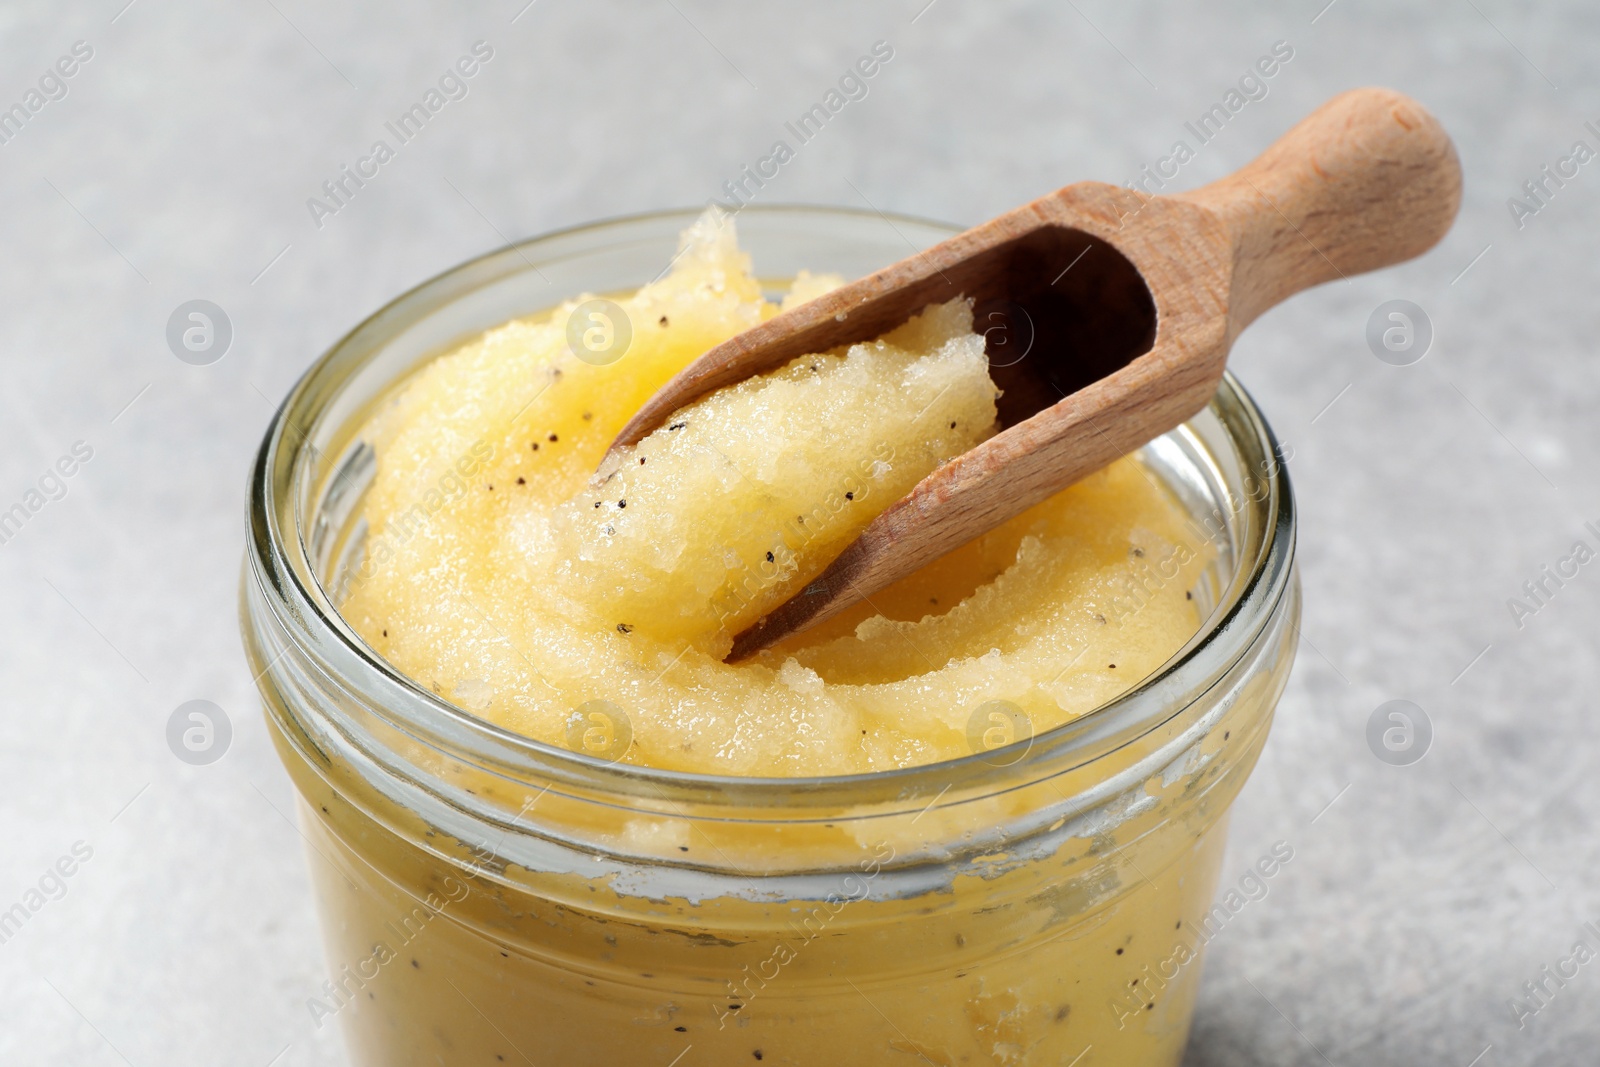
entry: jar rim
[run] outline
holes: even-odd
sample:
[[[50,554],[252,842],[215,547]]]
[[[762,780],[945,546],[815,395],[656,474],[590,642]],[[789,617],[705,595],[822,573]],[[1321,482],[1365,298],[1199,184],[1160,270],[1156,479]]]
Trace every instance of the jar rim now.
[[[831,811],[842,805],[974,790],[985,796],[1014,789],[1032,768],[1049,777],[1077,768],[1159,729],[1199,699],[1247,653],[1291,587],[1297,509],[1276,439],[1250,394],[1228,371],[1207,410],[1223,420],[1232,444],[1275,460],[1262,478],[1265,493],[1235,506],[1254,508],[1262,539],[1254,551],[1239,559],[1221,600],[1193,637],[1159,669],[1119,697],[1010,748],[889,770],[809,777],[749,776],[673,770],[604,760],[528,737],[458,707],[398,670],[362,640],[342,616],[320,580],[305,530],[303,501],[309,484],[327,479],[333,462],[311,442],[343,384],[372,357],[360,350],[422,305],[443,306],[443,294],[514,267],[542,246],[641,227],[684,229],[701,211],[688,208],[624,215],[546,232],[466,260],[398,295],[341,337],[306,370],[275,413],[256,456],[248,488],[247,580],[285,636],[278,658],[296,647],[308,652],[322,683],[356,695],[390,727],[445,754],[517,781],[531,778],[594,792],[766,808]],[[822,205],[743,206],[738,217],[828,216],[881,222],[952,235],[962,228],[904,215]],[[259,684],[279,660],[251,649]]]

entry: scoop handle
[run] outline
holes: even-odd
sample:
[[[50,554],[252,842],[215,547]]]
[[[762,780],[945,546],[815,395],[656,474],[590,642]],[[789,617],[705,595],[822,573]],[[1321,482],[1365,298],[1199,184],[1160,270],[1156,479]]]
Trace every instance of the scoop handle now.
[[[1228,224],[1234,237],[1234,266],[1229,318],[1233,336],[1279,301],[1311,286],[1403,262],[1432,248],[1447,232],[1460,206],[1462,178],[1455,147],[1437,120],[1415,100],[1387,88],[1361,88],[1337,95],[1297,124],[1252,162],[1230,176],[1176,197],[1209,208]]]

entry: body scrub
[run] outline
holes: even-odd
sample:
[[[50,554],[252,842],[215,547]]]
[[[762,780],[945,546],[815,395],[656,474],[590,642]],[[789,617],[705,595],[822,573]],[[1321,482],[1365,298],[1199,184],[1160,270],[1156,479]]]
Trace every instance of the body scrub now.
[[[721,662],[734,634],[806,583],[864,524],[937,465],[993,432],[995,392],[965,304],[935,306],[876,342],[812,356],[689,406],[594,479],[612,435],[657,387],[703,350],[768,316],[835,283],[802,267],[860,275],[946,233],[913,220],[752,206],[738,220],[758,264],[777,263],[784,286],[758,283],[725,221],[681,215],[621,221],[541,239],[471,262],[409,293],[342,340],[295,388],[268,434],[253,479],[243,632],[276,746],[294,782],[328,949],[328,981],[305,996],[315,1026],[339,1024],[360,1066],[761,1067],[1176,1067],[1187,1039],[1232,801],[1257,758],[1291,662],[1298,609],[1291,500],[1265,424],[1231,378],[1192,422],[834,618],[738,666]]]
[[[1200,625],[1189,591],[1210,554],[1175,498],[1134,459],[1124,459],[832,621],[745,665],[722,664],[733,636],[804,587],[874,517],[939,465],[994,433],[996,390],[966,301],[935,306],[876,342],[809,357],[696,402],[630,450],[599,480],[590,476],[616,433],[648,395],[707,348],[775,314],[726,220],[707,215],[688,231],[672,271],[603,312],[625,317],[632,340],[622,358],[599,364],[570,348],[568,322],[590,298],[496,328],[424,366],[374,417],[364,435],[376,450],[377,472],[364,507],[370,550],[342,605],[347,619],[393,665],[457,704],[534,739],[565,745],[576,709],[598,700],[626,721],[632,742],[606,756],[661,768],[742,775],[837,775],[904,767],[972,754],[969,719],[986,702],[1002,701],[1026,735],[1055,727],[1120,695],[1171,657]],[[815,296],[837,281],[803,276],[785,300]]]

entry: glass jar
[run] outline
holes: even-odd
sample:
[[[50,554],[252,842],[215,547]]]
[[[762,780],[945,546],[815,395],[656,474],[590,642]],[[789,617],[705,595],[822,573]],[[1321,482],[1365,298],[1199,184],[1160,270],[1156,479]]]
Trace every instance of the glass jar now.
[[[358,435],[372,405],[421,362],[482,330],[578,293],[630,290],[658,275],[694,213],[674,212],[608,222],[537,238],[466,263],[409,292],[362,323],[311,368],[276,415],[253,470],[242,606],[244,639],[279,753],[295,783],[324,927],[330,979],[306,1001],[318,1026],[337,1020],[359,1065],[734,1065],[1177,1064],[1187,1038],[1231,803],[1257,758],[1293,658],[1299,609],[1291,490],[1266,422],[1231,376],[1202,414],[1143,449],[1141,458],[1192,514],[1192,535],[1213,545],[1212,564],[1192,591],[1205,620],[1198,634],[1159,672],[1116,701],[1033,739],[959,760],[884,773],[815,779],[723,778],[610,763],[520,737],[454,706],[390,668],[339,616],[334,592],[361,559],[360,501],[373,472],[374,452]],[[946,226],[837,209],[749,208],[738,215],[741,243],[767,278],[789,278],[803,268],[857,277],[951,234]]]

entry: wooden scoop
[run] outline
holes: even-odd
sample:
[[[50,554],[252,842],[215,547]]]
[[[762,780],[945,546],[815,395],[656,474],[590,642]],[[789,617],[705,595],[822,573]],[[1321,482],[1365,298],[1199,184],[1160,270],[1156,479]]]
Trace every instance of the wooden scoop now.
[[[975,301],[975,326],[987,335],[992,377],[1002,390],[998,434],[935,470],[881,514],[811,584],[735,638],[729,661],[738,661],[835,614],[1180,424],[1206,406],[1219,384],[1232,342],[1247,325],[1273,305],[1314,285],[1402,262],[1428,250],[1446,234],[1460,206],[1461,174],[1454,146],[1437,121],[1415,101],[1389,89],[1365,88],[1338,95],[1307,117],[1243,170],[1200,189],[1167,198],[1094,181],[1073,184],[780,315],[708,351],[659,390],[621,431],[613,448],[638,442],[680,407],[718,389],[808,354],[877,338],[927,306],[963,295]]]

